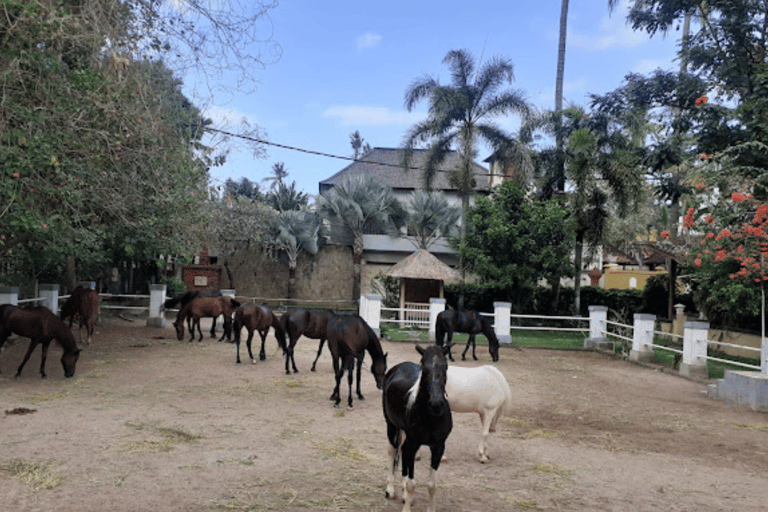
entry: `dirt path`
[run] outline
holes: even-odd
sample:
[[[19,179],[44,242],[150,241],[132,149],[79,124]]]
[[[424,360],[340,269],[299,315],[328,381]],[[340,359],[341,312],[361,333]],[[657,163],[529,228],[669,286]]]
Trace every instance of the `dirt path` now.
[[[370,373],[364,369],[363,392],[367,398],[351,411],[334,409],[329,399],[333,384],[329,355],[324,352],[315,374],[309,371],[318,343],[302,337],[297,347],[298,374],[285,376],[284,362],[272,336],[268,337],[266,362],[235,364],[235,346],[206,339],[201,343],[177,342],[172,328],[146,328],[143,318],[132,322],[106,317],[96,329],[94,345],[83,347],[75,378],[64,380],[60,362],[61,348],[52,345],[48,360],[48,380],[38,378],[39,350],[18,379],[12,378],[26,348],[25,339],[0,352],[0,406],[4,412],[26,407],[35,413],[0,415],[0,511],[250,511],[361,510],[400,511],[401,504],[383,498],[387,471],[385,429],[378,390]],[[481,465],[475,458],[480,426],[476,415],[454,415],[454,429],[447,443],[447,461],[441,465],[437,507],[447,511],[587,510],[616,511],[759,511],[768,503],[768,416],[705,398],[703,385],[594,353],[502,348],[498,367],[509,381],[515,398],[515,411],[490,438],[490,463]],[[390,364],[419,358],[412,344],[383,342]],[[427,457],[417,463],[415,510],[426,510]],[[480,362],[463,364],[489,364],[491,359],[483,349]]]

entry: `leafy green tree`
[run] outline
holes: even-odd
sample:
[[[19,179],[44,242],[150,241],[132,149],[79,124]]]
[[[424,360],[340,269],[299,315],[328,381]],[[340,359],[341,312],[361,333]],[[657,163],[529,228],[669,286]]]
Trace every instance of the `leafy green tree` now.
[[[248,199],[252,201],[260,201],[264,197],[261,191],[258,183],[253,182],[243,176],[238,182],[229,177],[225,182],[223,189],[223,202],[227,202],[228,198],[234,201],[241,198]]]
[[[300,210],[306,208],[308,204],[309,198],[307,194],[296,189],[296,183],[294,180],[290,185],[286,185],[284,182],[280,182],[276,189],[270,191],[265,197],[266,202],[278,211]]]
[[[478,198],[467,214],[467,235],[462,251],[467,267],[485,283],[493,283],[499,287],[514,290],[509,298],[517,307],[522,299],[540,279],[546,279],[550,285],[555,286],[561,278],[570,275],[570,256],[575,231],[573,217],[554,200],[540,201],[527,197],[524,189],[518,183],[506,182],[495,189],[489,198]]]
[[[332,221],[336,221],[350,230],[353,236],[353,271],[354,275],[353,300],[359,299],[361,290],[362,257],[364,248],[363,233],[386,231],[396,235],[405,222],[406,213],[391,188],[369,177],[356,176],[346,179],[317,197],[316,204],[318,213]]]
[[[293,299],[296,294],[296,271],[299,255],[303,252],[315,255],[327,239],[327,231],[322,218],[313,212],[292,210],[290,211],[282,211],[269,219],[266,225],[267,233],[263,241],[263,245],[269,253],[274,255],[279,251],[284,252],[288,258],[289,273],[288,290],[288,298]]]
[[[457,230],[458,222],[461,216],[461,208],[450,205],[447,199],[443,193],[434,191],[415,190],[405,204],[408,216],[406,222],[407,238],[411,240],[418,249],[428,250],[438,239],[451,237]]]
[[[273,175],[263,179],[262,178],[262,182],[267,181],[271,182],[270,190],[274,190],[284,183],[284,179],[288,177],[289,173],[283,162],[277,162],[273,164],[271,171]]]

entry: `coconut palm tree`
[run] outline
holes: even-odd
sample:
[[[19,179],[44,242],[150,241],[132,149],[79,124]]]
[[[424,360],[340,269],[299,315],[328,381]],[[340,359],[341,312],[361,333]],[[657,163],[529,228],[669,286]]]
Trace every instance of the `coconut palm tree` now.
[[[282,184],[284,179],[288,177],[289,173],[283,162],[277,162],[273,164],[271,171],[273,175],[262,179],[262,181],[271,181],[270,189],[273,190],[277,187]]]
[[[417,248],[427,250],[440,238],[446,238],[452,236],[457,229],[461,211],[459,207],[450,205],[444,194],[434,191],[418,190],[413,192],[406,204],[408,218],[406,223],[407,231],[407,238],[411,240]]]
[[[280,213],[268,219],[266,224],[267,232],[264,236],[263,246],[274,257],[280,251],[284,251],[288,259],[289,269],[288,292],[288,299],[294,298],[296,293],[296,271],[299,254],[303,251],[315,256],[327,238],[327,231],[322,218],[313,212],[289,210]]]
[[[363,250],[363,234],[367,232],[377,232],[386,231],[395,233],[403,226],[406,215],[404,210],[391,188],[369,177],[355,176],[346,179],[317,197],[316,204],[318,213],[332,221],[339,221],[351,231],[353,236],[353,301],[360,297],[361,287],[361,269]]]

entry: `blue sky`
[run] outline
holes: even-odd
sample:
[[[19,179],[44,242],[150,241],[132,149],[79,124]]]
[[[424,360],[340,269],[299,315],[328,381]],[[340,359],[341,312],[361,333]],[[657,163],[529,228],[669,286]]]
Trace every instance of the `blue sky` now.
[[[560,1],[530,2],[498,2],[459,0],[380,0],[347,1],[284,0],[269,14],[274,25],[274,38],[283,48],[282,58],[259,73],[260,83],[252,94],[215,98],[218,103],[205,110],[219,128],[237,132],[242,119],[263,129],[269,142],[346,157],[353,155],[348,136],[357,129],[372,147],[399,147],[408,128],[426,115],[426,104],[419,105],[414,112],[407,112],[403,105],[404,94],[411,81],[428,74],[447,84],[451,81],[442,59],[449,50],[466,49],[479,59],[500,56],[510,59],[515,67],[515,84],[538,109],[553,109],[560,8]],[[617,88],[629,72],[647,73],[657,68],[675,70],[675,50],[679,36],[677,32],[651,39],[644,34],[632,32],[625,22],[625,6],[608,15],[607,0],[570,1],[564,91],[565,101],[586,106],[589,93],[601,94]],[[350,163],[346,161],[269,146],[266,158],[256,159],[246,147],[232,153],[224,166],[210,170],[214,185],[244,177],[258,183],[269,175],[274,162],[283,162],[298,189],[315,196],[319,183]],[[512,118],[497,121],[514,132],[519,120]],[[491,154],[488,148],[480,147],[480,160]]]

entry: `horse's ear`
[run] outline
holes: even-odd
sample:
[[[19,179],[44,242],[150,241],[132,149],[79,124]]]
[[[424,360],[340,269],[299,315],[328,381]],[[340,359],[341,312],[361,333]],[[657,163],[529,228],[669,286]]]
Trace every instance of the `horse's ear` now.
[[[424,355],[425,351],[425,349],[419,345],[416,345],[415,349],[420,353],[418,354]]]

